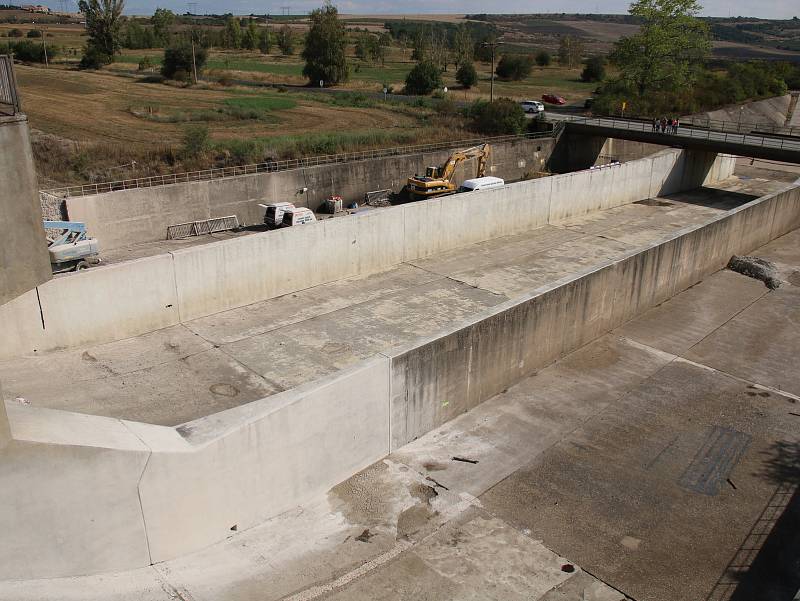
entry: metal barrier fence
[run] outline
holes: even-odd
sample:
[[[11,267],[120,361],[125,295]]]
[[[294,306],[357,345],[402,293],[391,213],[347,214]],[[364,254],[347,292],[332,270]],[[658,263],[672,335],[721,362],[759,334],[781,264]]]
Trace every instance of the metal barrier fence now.
[[[7,55],[0,55],[0,114],[9,115],[14,115],[20,112],[21,107],[14,74],[12,57]]]
[[[472,146],[484,143],[500,143],[552,137],[554,132],[547,131],[533,133],[461,140],[422,145],[389,148],[277,161],[271,161],[249,165],[209,169],[200,171],[161,175],[108,182],[87,184],[53,189],[43,190],[43,193],[60,197],[74,197],[123,190],[216,179],[261,173],[267,173],[363,160],[383,158],[394,156],[438,151],[464,146]]]

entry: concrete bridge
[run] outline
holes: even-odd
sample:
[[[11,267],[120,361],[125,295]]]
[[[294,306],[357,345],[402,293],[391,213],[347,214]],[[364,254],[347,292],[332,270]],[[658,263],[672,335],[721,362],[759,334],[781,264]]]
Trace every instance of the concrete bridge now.
[[[658,144],[681,148],[703,150],[735,155],[800,164],[800,137],[774,134],[748,133],[735,133],[694,126],[681,125],[676,134],[664,133],[653,130],[651,121],[610,117],[574,117],[562,115],[552,116],[548,118],[563,122],[567,134],[621,139],[653,144]]]

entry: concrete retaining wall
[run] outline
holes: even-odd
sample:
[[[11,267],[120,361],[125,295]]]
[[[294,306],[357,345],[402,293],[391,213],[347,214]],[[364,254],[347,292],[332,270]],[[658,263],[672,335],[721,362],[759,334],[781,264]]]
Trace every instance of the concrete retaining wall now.
[[[140,567],[193,551],[230,536],[234,526],[240,531],[322,492],[393,450],[473,407],[559,357],[584,344],[724,266],[731,254],[743,254],[800,225],[800,188],[795,186],[752,202],[699,225],[691,226],[662,240],[490,310],[441,335],[374,358],[328,378],[262,400],[172,428],[7,404],[12,439],[0,453],[0,522],[4,544],[0,546],[0,579],[47,578]]]
[[[29,136],[27,119],[23,114],[10,117],[0,115],[0,221],[3,225],[0,240],[0,306],[52,278],[37,191],[37,182]]]
[[[101,249],[109,250],[135,244],[166,239],[167,225],[236,214],[242,224],[262,224],[264,211],[257,203],[288,201],[315,209],[330,195],[338,194],[346,200],[362,202],[366,191],[389,188],[399,191],[411,174],[424,172],[425,166],[443,164],[452,150],[443,150],[434,153],[413,154],[321,166],[311,168],[129,190],[66,199],[69,219],[85,222],[91,234],[98,239]],[[538,171],[542,171],[554,143],[552,139],[544,138],[495,144],[492,148],[491,174],[513,181],[525,178]],[[455,178],[458,183],[474,175],[475,163],[471,161],[460,165]]]
[[[485,240],[524,232],[554,221],[686,189],[728,177],[733,172],[733,159],[706,153],[667,150],[653,156],[611,167],[523,181],[498,189],[478,191],[331,219],[300,227],[277,230],[196,246],[167,254],[86,271],[53,280],[0,309],[0,328],[9,333],[0,349],[0,359],[83,344],[109,342],[340,279],[377,272],[408,261]]]

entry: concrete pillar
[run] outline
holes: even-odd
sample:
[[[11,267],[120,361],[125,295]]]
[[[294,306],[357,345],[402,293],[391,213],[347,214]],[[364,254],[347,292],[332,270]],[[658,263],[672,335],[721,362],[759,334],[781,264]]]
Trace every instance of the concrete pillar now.
[[[13,116],[0,116],[0,217],[3,223],[3,233],[0,242],[0,306],[30,290],[52,277],[42,220],[37,181],[29,135],[27,117],[21,113]]]

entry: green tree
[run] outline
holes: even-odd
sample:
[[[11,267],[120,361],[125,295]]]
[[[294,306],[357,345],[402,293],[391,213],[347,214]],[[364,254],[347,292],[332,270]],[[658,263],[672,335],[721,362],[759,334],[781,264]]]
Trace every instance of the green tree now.
[[[370,39],[373,37],[366,33],[360,33],[357,38],[354,49],[356,57],[361,60],[366,60],[369,52]]]
[[[280,29],[277,36],[277,44],[283,55],[288,56],[294,54],[294,35],[289,25],[287,24]]]
[[[153,32],[158,41],[162,44],[168,45],[171,33],[170,28],[175,24],[175,14],[170,10],[157,7],[150,21],[153,27]]]
[[[495,72],[499,79],[518,81],[524,79],[530,75],[533,65],[533,61],[531,57],[527,55],[517,54],[504,54],[501,58],[496,68]]]
[[[456,64],[461,65],[468,63],[472,63],[474,56],[474,41],[470,31],[464,23],[461,23],[456,30],[453,40],[453,51]]]
[[[262,54],[269,54],[272,46],[272,37],[269,28],[266,27],[261,29],[259,33],[258,48]]]
[[[203,125],[190,125],[184,130],[183,139],[183,155],[187,158],[197,158],[208,150],[211,147],[208,127]]]
[[[368,47],[369,56],[374,63],[381,63],[382,66],[385,66],[385,61],[389,44],[391,39],[387,34],[383,34],[380,36],[371,36]]]
[[[535,56],[535,61],[538,66],[542,67],[546,67],[550,65],[552,60],[551,56],[549,52],[545,50],[540,50]]]
[[[161,73],[165,78],[183,81],[188,81],[192,78],[193,68],[192,46],[186,39],[180,39],[171,43],[164,51],[164,57],[162,62]],[[203,46],[195,45],[194,52],[194,63],[196,66],[198,74],[202,71],[207,59],[207,51]]]
[[[587,60],[584,68],[581,74],[581,80],[585,82],[598,82],[604,80],[606,76],[606,62],[604,57],[600,56],[594,56]]]
[[[491,103],[480,99],[469,108],[469,115],[471,119],[471,127],[479,133],[487,135],[495,135],[518,134],[524,132],[527,124],[527,119],[524,112],[519,103],[507,98],[500,98]]]
[[[691,85],[696,67],[702,64],[710,49],[710,38],[708,25],[694,16],[702,9],[697,0],[636,0],[629,9],[630,14],[639,18],[642,22],[639,32],[634,35],[622,38],[616,42],[612,57],[615,64],[619,67],[622,80],[633,86],[639,96],[668,87],[675,89],[685,88]]]
[[[257,48],[259,39],[258,34],[258,29],[255,20],[249,18],[247,26],[242,37],[242,48],[250,50],[253,50]]]
[[[310,16],[311,23],[302,54],[305,63],[303,74],[313,83],[321,80],[328,84],[334,85],[347,80],[349,71],[345,53],[346,45],[346,29],[343,23],[338,17],[338,9],[327,0],[322,8],[313,10]]]
[[[408,74],[405,81],[406,94],[414,95],[426,95],[443,86],[440,69],[438,65],[429,60],[418,63]]]
[[[569,35],[560,37],[558,54],[560,64],[569,68],[577,67],[581,62],[583,51],[583,44],[580,39]]]
[[[229,15],[226,20],[224,34],[224,44],[226,48],[234,49],[238,49],[241,47],[242,37],[241,25],[239,19],[231,15]]]
[[[469,89],[478,83],[478,77],[477,72],[472,62],[462,62],[458,69],[455,77],[457,82],[461,84],[465,89]]]
[[[122,48],[122,14],[125,4],[125,0],[80,0],[78,4],[80,10],[84,15],[89,38],[83,55],[89,59],[81,61],[81,68],[96,68],[101,65],[113,62],[114,56]]]

